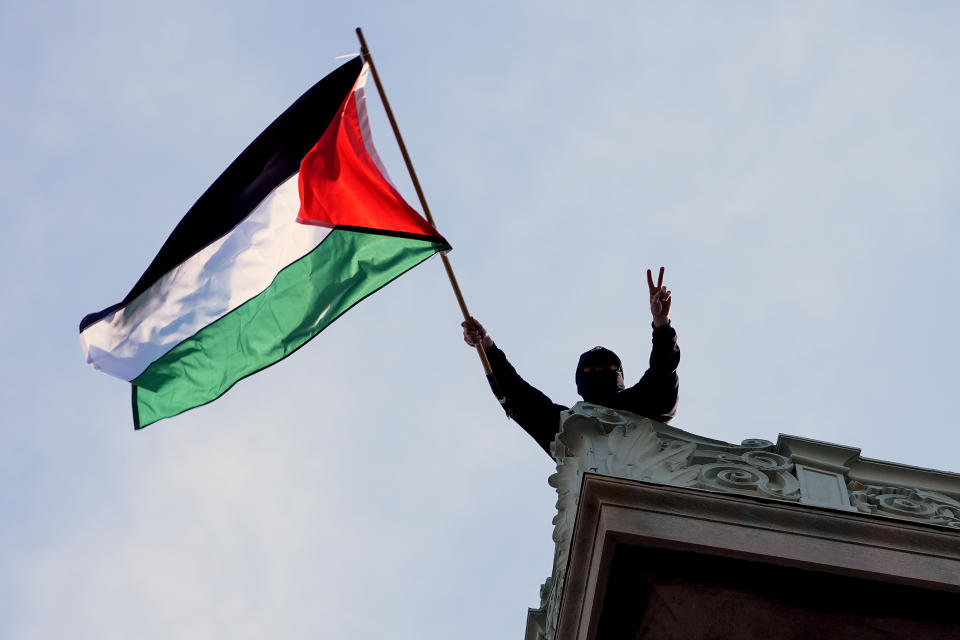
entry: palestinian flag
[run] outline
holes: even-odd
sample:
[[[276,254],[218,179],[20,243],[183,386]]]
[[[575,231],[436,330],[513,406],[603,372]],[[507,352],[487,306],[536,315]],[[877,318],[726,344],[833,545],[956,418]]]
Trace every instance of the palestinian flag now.
[[[85,317],[80,324],[80,338],[87,361],[97,369],[132,382],[134,425],[139,428],[217,399],[239,380],[290,355],[358,302],[437,252],[451,247],[426,220],[405,203],[388,178],[372,144],[365,104],[366,65],[354,58],[312,87],[251,143],[188,211],[134,287],[120,303]]]

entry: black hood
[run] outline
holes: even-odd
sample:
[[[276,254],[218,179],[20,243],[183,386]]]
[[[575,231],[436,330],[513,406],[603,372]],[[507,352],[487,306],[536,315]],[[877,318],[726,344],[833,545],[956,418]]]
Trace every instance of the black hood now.
[[[575,378],[578,392],[585,401],[608,406],[613,400],[618,392],[624,389],[622,364],[618,356],[611,350],[598,346],[582,354],[578,362]],[[608,371],[584,373],[583,367],[607,363],[616,363],[617,371]]]

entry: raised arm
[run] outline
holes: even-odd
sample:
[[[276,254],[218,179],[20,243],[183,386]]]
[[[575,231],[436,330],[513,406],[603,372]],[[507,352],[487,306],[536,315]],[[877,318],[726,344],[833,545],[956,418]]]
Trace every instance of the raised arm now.
[[[672,293],[663,285],[664,269],[661,266],[656,286],[653,281],[652,272],[647,269],[647,279],[653,328],[651,354],[648,368],[637,384],[621,392],[618,403],[619,407],[661,422],[667,422],[675,416],[677,410],[679,382],[677,373],[680,357],[676,332],[671,325],[669,316],[672,302]]]
[[[471,318],[462,323],[464,340],[470,347],[482,346],[486,353],[501,391],[506,397],[505,409],[508,416],[518,423],[550,456],[550,444],[554,438],[558,427],[559,413],[564,407],[554,404],[548,397],[521,378],[484,328],[475,318]]]

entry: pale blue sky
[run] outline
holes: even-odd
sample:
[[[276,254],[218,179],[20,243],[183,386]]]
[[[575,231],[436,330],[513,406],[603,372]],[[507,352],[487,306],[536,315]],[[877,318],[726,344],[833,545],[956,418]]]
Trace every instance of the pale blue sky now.
[[[127,384],[90,370],[81,357],[76,328],[82,315],[114,303],[127,292],[184,212],[248,142],[305,89],[357,49],[353,28],[363,26],[470,306],[524,376],[558,402],[574,402],[573,369],[580,351],[601,343],[620,353],[630,380],[642,374],[650,347],[644,269],[665,264],[682,352],[679,427],[728,442],[787,433],[862,447],[865,456],[959,472],[955,390],[960,171],[959,11],[953,3],[833,2],[787,3],[378,3],[100,2],[18,3],[0,0],[0,133],[6,231],[0,238],[8,354],[0,395],[6,410],[0,431],[0,636],[7,638],[518,638],[551,565],[552,463],[490,398],[476,355],[461,343],[459,312],[438,259],[423,265],[354,309],[294,357],[239,384],[218,402],[134,433]],[[370,96],[376,142],[395,183],[416,202],[378,101]]]

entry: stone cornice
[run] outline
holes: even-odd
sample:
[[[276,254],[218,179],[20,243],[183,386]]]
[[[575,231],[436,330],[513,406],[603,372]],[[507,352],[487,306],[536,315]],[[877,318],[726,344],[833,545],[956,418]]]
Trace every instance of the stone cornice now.
[[[541,608],[530,610],[526,640],[554,639],[573,529],[577,516],[581,487],[585,473],[636,481],[774,500],[801,505],[798,509],[817,507],[850,513],[852,517],[890,518],[948,529],[960,529],[960,475],[862,458],[858,448],[781,434],[776,443],[754,437],[735,444],[709,439],[630,413],[587,403],[579,403],[561,414],[559,431],[551,447],[558,469],[549,479],[558,496],[553,539],[556,544],[552,575],[541,588]]]
[[[960,546],[954,533],[946,529],[900,520],[826,508],[817,508],[756,496],[737,495],[632,481],[589,473],[584,476],[576,525],[574,530],[555,636],[567,640],[595,640],[603,606],[601,602],[620,547],[634,545],[651,549],[684,551],[795,568],[823,574],[828,582],[832,576],[846,576],[886,584],[898,584],[960,595]],[[763,588],[777,593],[777,583],[764,583]],[[904,607],[918,604],[902,601]],[[722,628],[713,630],[723,636]]]

